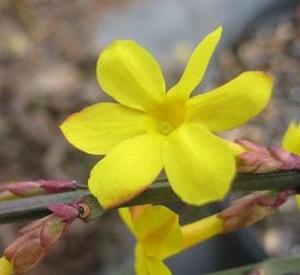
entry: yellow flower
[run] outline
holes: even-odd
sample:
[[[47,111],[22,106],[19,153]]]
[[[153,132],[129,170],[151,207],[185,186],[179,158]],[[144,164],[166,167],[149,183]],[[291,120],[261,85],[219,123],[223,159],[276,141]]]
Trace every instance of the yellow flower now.
[[[139,207],[134,209],[138,209],[140,213],[130,213],[129,208],[123,208],[119,211],[122,218],[138,241],[135,251],[136,261],[135,267],[137,275],[158,275],[171,274],[168,268],[163,262],[164,259],[180,251],[182,247],[183,239],[178,220],[178,216],[166,207],[160,206],[147,206],[142,209]]]
[[[151,184],[164,168],[171,186],[175,193],[185,202],[197,205],[221,199],[226,195],[235,174],[235,162],[233,154],[223,139],[217,137],[214,133],[237,127],[256,115],[265,107],[271,95],[272,81],[269,75],[256,71],[245,72],[226,84],[209,92],[190,98],[191,94],[202,80],[210,59],[221,36],[222,30],[220,26],[201,41],[192,54],[181,78],[167,93],[161,69],[150,53],[133,41],[129,40],[115,41],[102,52],[97,62],[97,78],[100,85],[105,92],[119,103],[101,103],[90,106],[71,116],[60,126],[68,141],[78,148],[90,154],[107,155],[92,170],[88,183],[91,193],[96,196],[102,206],[106,208],[118,205],[129,200],[146,189]]]
[[[287,151],[291,153],[293,153],[297,155],[300,155],[300,126],[299,122],[298,124],[294,121],[293,121],[289,124],[288,128],[285,133],[282,140],[282,148]]]
[[[13,273],[13,267],[10,261],[8,261],[5,257],[1,257],[3,258],[0,258],[0,274],[3,275],[12,275]]]
[[[292,121],[289,125],[289,126],[287,130],[284,135],[282,142],[282,148],[287,151],[289,152],[297,155],[300,156],[300,123],[297,124],[295,121]],[[300,195],[296,195],[296,201],[299,208],[300,208]]]
[[[223,231],[223,220],[214,215],[194,223],[180,227],[177,215],[166,207],[162,206],[151,206],[149,205],[130,208],[123,208],[119,210],[121,217],[137,240],[137,244],[135,250],[135,258],[136,256],[135,269],[137,275],[170,275],[171,273],[167,266],[163,262],[163,260],[175,254],[215,235]]]

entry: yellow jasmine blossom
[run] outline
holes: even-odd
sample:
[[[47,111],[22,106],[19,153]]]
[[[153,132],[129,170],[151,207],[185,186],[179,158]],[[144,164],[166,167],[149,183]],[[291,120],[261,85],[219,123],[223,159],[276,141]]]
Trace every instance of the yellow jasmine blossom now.
[[[167,208],[163,206],[141,206],[130,208],[123,208],[119,210],[121,217],[137,240],[135,251],[136,260],[135,265],[136,275],[170,275],[171,273],[167,266],[164,264],[163,260],[175,254],[219,233],[223,231],[223,220],[214,215],[194,223],[180,227],[179,222],[178,215]]]
[[[289,152],[300,156],[300,123],[297,124],[295,121],[292,121],[289,125],[287,130],[284,135],[282,142],[282,148]],[[300,195],[296,195],[296,201],[298,205],[299,209],[300,207]]]
[[[293,153],[297,155],[300,155],[300,123],[297,124],[295,121],[293,121],[289,124],[288,128],[285,133],[282,140],[282,148],[291,153]]]
[[[10,261],[8,261],[5,257],[1,257],[3,258],[0,258],[0,274],[3,275],[12,275],[13,273],[13,266]]]
[[[61,126],[62,131],[69,142],[79,149],[91,154],[106,155],[92,170],[88,183],[91,192],[105,208],[115,206],[129,200],[146,189],[164,169],[173,190],[182,200],[188,203],[198,205],[223,198],[230,188],[230,184],[235,174],[235,162],[233,153],[224,140],[218,137],[214,133],[234,128],[244,123],[256,115],[265,107],[271,95],[272,79],[264,72],[252,71],[243,73],[231,81],[211,91],[190,98],[191,94],[202,80],[210,59],[221,37],[222,29],[220,26],[202,40],[191,55],[181,79],[167,93],[161,69],[151,54],[135,42],[130,40],[119,40],[112,43],[101,53],[97,63],[97,77],[99,84],[106,93],[119,103],[98,103],[70,116]]]
[[[130,213],[129,208],[120,209],[120,213],[122,218],[138,241],[135,250],[136,263],[135,267],[137,275],[163,275],[171,274],[168,268],[163,262],[164,259],[180,251],[183,243],[183,239],[179,224],[178,217],[177,215],[167,208],[162,206],[147,206],[138,213]]]

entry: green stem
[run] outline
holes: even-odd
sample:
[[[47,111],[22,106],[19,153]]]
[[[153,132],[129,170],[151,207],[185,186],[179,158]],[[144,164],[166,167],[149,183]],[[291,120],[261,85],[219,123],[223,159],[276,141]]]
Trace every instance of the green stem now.
[[[94,219],[103,214],[104,211],[95,198],[91,195],[87,189],[82,188],[75,191],[71,191],[57,194],[43,195],[32,197],[0,202],[0,224],[9,223],[38,218],[48,214],[47,205],[55,203],[67,203],[85,201],[91,206],[92,212],[88,220]],[[239,174],[234,181],[232,187],[231,191],[246,191],[244,192],[263,190],[273,190],[277,191],[289,189],[293,189],[300,190],[300,172],[292,171],[294,172],[288,172],[261,174]],[[164,204],[179,200],[166,180],[158,180],[145,191],[133,199],[121,206],[128,206],[151,203],[154,204]]]
[[[33,219],[40,218],[44,216],[49,214],[50,212],[47,208],[48,205],[58,203],[67,203],[79,201],[85,197],[90,195],[87,189],[74,191],[59,193],[47,195],[43,195],[32,197],[17,199],[8,201],[4,201],[0,202],[0,224],[18,222]]]
[[[212,273],[206,275],[238,275],[261,274],[267,274],[278,275],[287,274],[291,272],[298,272],[300,269],[300,255],[296,255],[298,256],[294,256],[275,258],[269,259],[259,263],[244,266],[240,267]]]

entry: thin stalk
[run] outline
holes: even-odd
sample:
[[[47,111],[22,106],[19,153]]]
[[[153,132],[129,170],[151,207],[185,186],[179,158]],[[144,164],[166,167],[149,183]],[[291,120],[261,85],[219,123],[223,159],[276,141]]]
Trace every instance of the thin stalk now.
[[[24,198],[8,201],[4,201],[0,202],[0,224],[16,222],[38,218],[42,217],[48,214],[47,205],[55,203],[67,203],[84,201],[88,203],[91,207],[92,212],[88,220],[92,220],[103,214],[104,210],[98,203],[96,199],[89,193],[88,189],[80,187],[78,190],[61,193]],[[231,192],[243,191],[247,192],[263,190],[271,190],[278,191],[290,189],[300,190],[300,172],[292,171],[294,172],[288,172],[261,174],[239,174],[233,182]],[[163,205],[170,202],[178,201],[179,199],[170,187],[170,186],[166,180],[158,180],[145,191],[133,199],[121,206],[128,206],[151,203],[154,204],[161,204]]]
[[[298,256],[293,256],[283,257],[268,259],[262,262],[258,263],[230,269],[222,271],[206,274],[207,275],[234,275],[265,274],[276,275],[289,274],[292,272],[298,272],[300,269],[300,255],[296,255]]]

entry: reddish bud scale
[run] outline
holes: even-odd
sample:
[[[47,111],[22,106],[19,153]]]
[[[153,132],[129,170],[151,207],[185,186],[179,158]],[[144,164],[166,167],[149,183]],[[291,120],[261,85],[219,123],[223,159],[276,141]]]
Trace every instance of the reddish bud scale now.
[[[259,192],[255,192],[242,198],[238,199],[233,202],[231,206],[220,212],[219,217],[224,220],[224,232],[230,232],[246,226],[252,225],[256,222],[272,212],[286,202],[289,197],[296,193],[292,190],[289,190],[276,193],[267,191]]]
[[[281,165],[280,170],[283,171],[299,170],[300,168],[300,157],[296,155],[283,150],[280,148],[270,148],[269,150],[273,157],[278,160],[281,161]]]
[[[71,222],[79,216],[79,212],[80,213],[78,204],[72,203],[74,204],[64,204],[60,203],[62,204],[53,204],[48,206],[48,209],[57,215],[61,218],[66,222]]]
[[[7,190],[5,190],[1,192],[0,190],[0,201],[4,201],[11,200],[16,198],[18,197],[11,192]]]
[[[58,181],[60,180],[53,181],[49,181],[41,180],[40,183],[41,183],[41,187],[48,193],[57,193],[66,191],[70,191],[74,190],[78,188],[76,181]]]
[[[38,195],[56,193],[75,190],[78,187],[75,181],[51,180],[47,181],[43,180],[37,181],[27,181],[15,182],[0,184],[0,201],[14,199],[18,197],[28,197]]]
[[[63,235],[70,225],[79,215],[78,204],[57,204],[49,206],[49,209],[54,213],[44,218],[34,222],[26,226],[18,232],[22,235],[5,250],[4,255],[13,265],[16,274],[22,274],[32,268],[48,254],[56,243]]]
[[[53,214],[45,218],[26,227],[21,231],[23,235],[14,242],[5,250],[4,254],[7,259],[10,260],[14,267],[14,271],[18,274],[22,274],[30,269],[34,266],[49,253],[53,246],[62,235],[69,226],[69,223],[65,223],[61,218]]]
[[[268,148],[255,144],[247,140],[239,140],[236,142],[243,146],[243,148],[247,151],[242,153],[238,156],[238,168],[239,172],[264,173],[279,171],[283,171],[300,170],[300,157],[288,152],[284,151],[283,149],[274,147]]]

